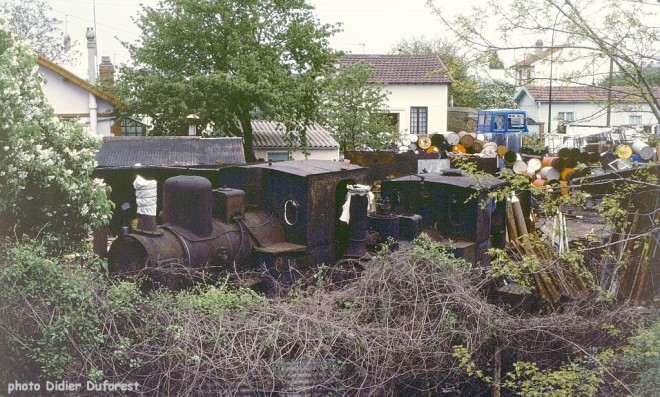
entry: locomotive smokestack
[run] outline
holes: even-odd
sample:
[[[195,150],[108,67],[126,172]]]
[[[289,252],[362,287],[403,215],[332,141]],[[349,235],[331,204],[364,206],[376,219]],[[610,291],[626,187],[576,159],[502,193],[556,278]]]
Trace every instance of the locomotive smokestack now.
[[[345,205],[349,205],[348,217],[347,217],[346,206],[340,219],[346,222],[348,218],[349,230],[349,245],[343,257],[360,258],[367,254],[366,242],[365,239],[368,219],[367,216],[371,192],[369,187],[356,185],[352,186],[348,185],[348,199]]]
[[[137,231],[148,233],[153,233],[157,231],[156,217],[157,197],[157,181],[153,180],[147,180],[138,175],[135,180],[133,185],[136,191],[136,197],[138,220]]]

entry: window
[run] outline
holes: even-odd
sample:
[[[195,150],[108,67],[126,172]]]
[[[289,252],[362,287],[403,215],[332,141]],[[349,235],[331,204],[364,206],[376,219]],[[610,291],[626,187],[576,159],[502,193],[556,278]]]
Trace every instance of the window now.
[[[428,126],[427,128],[428,108],[426,107],[411,107],[410,130],[410,134],[419,134],[417,135],[427,134]]]
[[[634,125],[638,125],[642,124],[642,116],[640,115],[629,115],[629,124]]]
[[[508,125],[507,129],[510,130],[520,130],[524,129],[525,125],[525,116],[522,114],[509,114],[508,117]]]
[[[267,160],[270,161],[288,161],[289,159],[289,154],[286,152],[268,152],[267,155]]]
[[[575,113],[573,112],[558,112],[558,114],[557,118],[559,121],[563,121],[564,123],[571,122],[575,120]]]
[[[121,124],[121,136],[146,136],[146,127],[144,124],[128,119],[122,119]]]
[[[493,129],[496,130],[504,130],[505,126],[505,115],[503,114],[498,114],[494,116],[494,125]]]

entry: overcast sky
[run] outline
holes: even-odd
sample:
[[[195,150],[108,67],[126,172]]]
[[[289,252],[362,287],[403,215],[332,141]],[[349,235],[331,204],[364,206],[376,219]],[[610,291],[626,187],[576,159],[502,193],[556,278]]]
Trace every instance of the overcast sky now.
[[[337,34],[331,41],[331,46],[336,49],[354,53],[388,53],[398,40],[416,37],[436,38],[442,33],[442,26],[438,19],[425,4],[426,0],[307,0],[308,3],[316,7],[315,13],[322,23],[342,23],[343,32]],[[82,77],[86,77],[86,66],[87,52],[85,34],[87,27],[96,26],[99,63],[101,56],[110,56],[114,64],[118,65],[128,61],[128,54],[119,43],[119,39],[132,42],[138,39],[140,32],[133,24],[132,19],[141,9],[139,3],[155,7],[159,0],[48,0],[48,4],[53,8],[53,15],[64,22],[66,31],[78,45],[77,49],[83,53],[80,65],[68,69]],[[486,0],[437,0],[447,12],[468,12],[471,5],[478,4],[485,4]]]

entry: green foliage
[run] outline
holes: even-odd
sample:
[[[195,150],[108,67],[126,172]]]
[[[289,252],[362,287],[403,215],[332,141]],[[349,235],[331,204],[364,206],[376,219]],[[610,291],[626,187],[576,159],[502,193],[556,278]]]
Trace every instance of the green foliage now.
[[[642,84],[646,81],[652,86],[656,87],[660,85],[660,70],[637,70],[633,69],[624,73],[618,73],[612,77],[611,86],[635,86]],[[598,82],[597,85],[603,87],[609,87],[610,84],[609,77],[605,77]],[[641,76],[637,75],[639,72]]]
[[[98,343],[102,330],[97,327],[99,319],[97,315],[98,303],[95,299],[94,276],[76,267],[69,267],[57,260],[48,257],[42,245],[32,242],[14,244],[7,249],[1,258],[0,269],[0,299],[3,303],[0,313],[2,326],[0,330],[3,341],[9,348],[13,358],[26,357],[40,370],[32,375],[60,379],[79,357],[80,352],[88,352]],[[29,363],[19,359],[12,362],[11,358],[3,357],[10,360],[7,367],[22,368],[29,371]]]
[[[80,52],[72,48],[78,43],[72,41],[62,28],[62,21],[56,18],[51,17],[52,7],[44,0],[5,0],[0,3],[0,11],[5,13],[9,18],[12,29],[22,38],[28,40],[34,51],[51,61],[61,64],[68,64],[73,66],[77,64]]]
[[[340,150],[359,150],[365,148],[380,149],[392,146],[396,137],[394,127],[390,123],[387,115],[383,111],[388,93],[384,91],[381,84],[368,81],[373,75],[373,69],[368,65],[360,63],[358,64],[344,65],[337,68],[329,68],[325,78],[321,81],[322,99],[323,104],[320,109],[321,119],[320,123],[327,129],[340,144]]]
[[[331,64],[335,55],[328,47],[327,38],[334,33],[333,26],[322,25],[314,18],[310,7],[302,0],[269,0],[265,1],[239,0],[210,2],[201,0],[165,0],[157,7],[144,7],[136,23],[142,31],[140,44],[125,43],[130,52],[133,63],[121,69],[122,78],[117,82],[117,93],[128,105],[127,113],[152,117],[153,135],[183,135],[187,133],[187,114],[196,113],[205,135],[220,136],[243,136],[246,161],[254,161],[251,121],[256,113],[262,118],[283,122],[289,133],[289,143],[305,147],[305,129],[315,117],[319,99],[317,79],[327,65]]]
[[[660,321],[656,318],[648,327],[642,328],[635,336],[631,337],[629,345],[622,349],[622,360],[621,364],[626,368],[631,369],[638,373],[638,379],[634,387],[636,394],[641,397],[655,397],[660,389]]]
[[[53,109],[47,102],[41,88],[42,78],[37,71],[36,57],[28,48],[9,28],[6,21],[0,17],[0,128],[0,218],[0,235],[14,234],[20,237],[25,234],[29,236],[48,235],[49,249],[65,249],[78,244],[91,232],[92,228],[108,223],[112,204],[107,198],[107,187],[101,180],[92,178],[92,172],[96,165],[95,154],[101,141],[81,124],[64,122],[54,116]]]
[[[443,246],[434,241],[426,234],[422,232],[413,242],[415,245],[411,248],[410,253],[413,258],[418,257],[429,261],[434,264],[434,266],[444,271],[461,270],[469,270],[471,267],[471,263],[461,258],[457,258],[452,251],[451,246]]]
[[[512,371],[507,373],[503,383],[505,387],[516,391],[521,397],[541,397],[550,395],[560,397],[588,397],[596,395],[599,385],[603,383],[603,369],[589,358],[565,365],[555,370],[541,370],[535,362],[514,362]]]
[[[482,59],[474,59],[465,51],[464,47],[457,40],[413,38],[400,41],[393,47],[393,51],[399,51],[412,54],[437,54],[451,75],[453,80],[448,93],[455,106],[473,107],[478,109],[497,108],[508,108],[512,106],[512,98],[516,88],[512,85],[501,81],[485,81],[475,76],[474,64],[482,62]],[[496,52],[491,51],[480,55],[485,55],[484,61],[494,68],[498,68],[502,65]]]
[[[237,289],[230,289],[226,281],[218,285],[202,286],[196,287],[189,291],[183,291],[177,295],[177,299],[182,308],[188,308],[209,316],[217,316],[228,310],[237,310],[245,315],[256,306],[264,303],[265,299],[252,290],[243,288]]]

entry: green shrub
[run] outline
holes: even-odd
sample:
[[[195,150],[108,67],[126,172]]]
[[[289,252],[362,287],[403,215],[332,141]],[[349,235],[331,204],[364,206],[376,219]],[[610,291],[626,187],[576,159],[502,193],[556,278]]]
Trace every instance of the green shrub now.
[[[4,304],[0,307],[2,343],[9,351],[10,355],[2,357],[10,370],[27,371],[33,376],[38,373],[42,377],[61,378],[74,362],[80,358],[80,354],[91,350],[98,342],[102,332],[98,325],[96,292],[97,278],[93,273],[83,270],[78,266],[47,257],[43,246],[35,242],[24,242],[10,245],[4,253],[0,270],[0,300]]]

